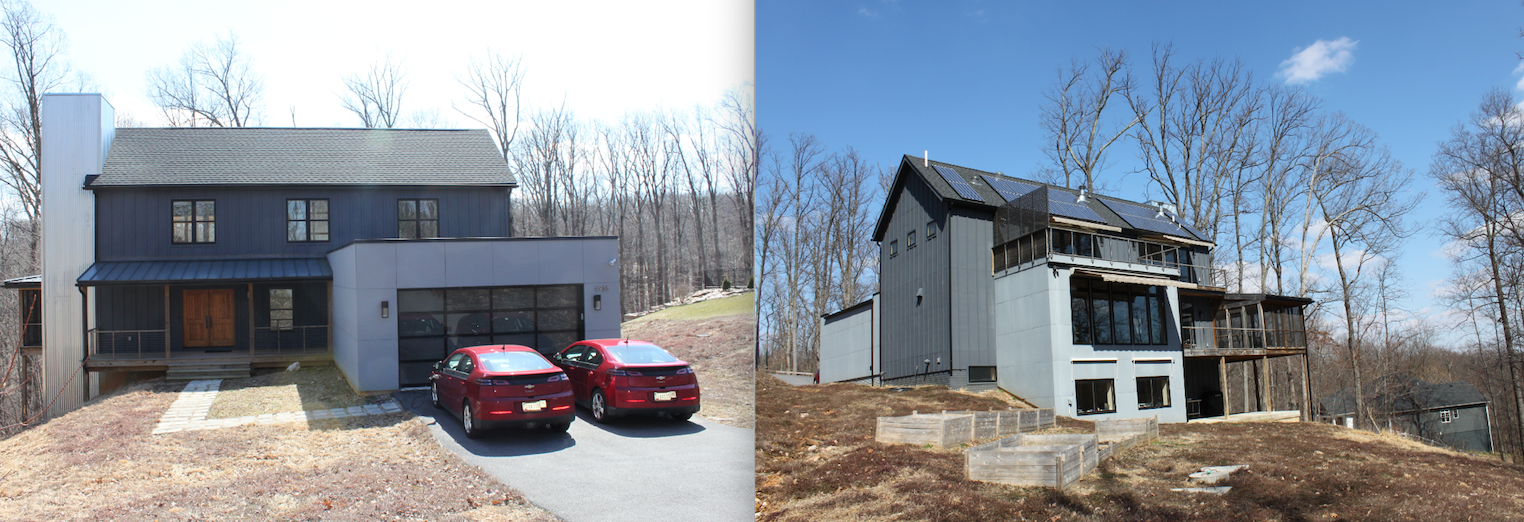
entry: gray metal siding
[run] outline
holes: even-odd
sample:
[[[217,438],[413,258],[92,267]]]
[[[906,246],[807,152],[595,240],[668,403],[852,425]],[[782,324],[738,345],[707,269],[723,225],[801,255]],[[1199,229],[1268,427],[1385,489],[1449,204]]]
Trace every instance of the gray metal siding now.
[[[875,337],[877,326],[873,307],[871,303],[848,313],[822,319],[820,358],[820,383],[849,381],[872,376],[878,371],[873,357]]]
[[[250,257],[319,257],[356,239],[392,238],[397,236],[397,199],[419,198],[440,200],[440,237],[510,237],[509,189],[428,187],[408,188],[291,187],[287,188],[186,188],[131,190],[103,190],[95,192],[98,219],[96,233],[97,261],[123,261],[173,258],[206,259]],[[186,199],[216,199],[216,242],[208,245],[171,244],[171,201]],[[329,199],[330,209],[330,241],[317,243],[287,243],[285,209],[287,198]]]
[[[921,178],[909,175],[885,229],[885,236],[881,245],[880,306],[883,319],[881,330],[881,358],[885,380],[932,372],[946,372],[950,367],[949,247],[952,231],[948,225],[944,204]],[[934,219],[938,225],[937,238],[925,238],[926,224]],[[907,233],[916,231],[917,247],[911,250],[906,243]],[[890,257],[890,241],[899,241],[899,256]],[[916,305],[917,291],[924,293],[921,303]],[[922,362],[928,359],[933,362],[928,366]]]
[[[993,325],[994,304],[990,257],[993,238],[993,224],[989,213],[969,209],[957,208],[951,213],[948,237],[950,246],[951,319],[952,369],[966,371],[969,366],[996,366]]]

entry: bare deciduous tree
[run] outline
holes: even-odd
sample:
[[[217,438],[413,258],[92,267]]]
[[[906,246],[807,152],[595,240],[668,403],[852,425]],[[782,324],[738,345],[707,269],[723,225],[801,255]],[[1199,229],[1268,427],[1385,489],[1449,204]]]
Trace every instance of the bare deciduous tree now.
[[[1130,101],[1134,88],[1126,53],[1103,48],[1093,64],[1073,59],[1068,69],[1059,71],[1057,85],[1044,93],[1048,101],[1042,106],[1039,118],[1047,143],[1042,149],[1056,168],[1052,181],[1073,187],[1074,177],[1092,190],[1096,189],[1096,175],[1103,165],[1106,150],[1143,119],[1141,114],[1127,113],[1119,117],[1126,109],[1107,110],[1116,95]]]
[[[524,72],[519,58],[504,56],[489,50],[483,60],[472,59],[464,77],[456,79],[469,91],[466,102],[472,110],[455,107],[458,111],[475,121],[487,126],[493,133],[505,155],[511,149],[520,125],[522,109],[521,101]]]
[[[244,127],[256,124],[263,88],[263,80],[253,71],[253,58],[244,53],[236,34],[218,36],[212,44],[196,43],[187,50],[176,66],[156,68],[148,73],[148,94],[171,126],[187,126]]]
[[[367,128],[395,128],[401,113],[401,99],[407,87],[401,62],[394,61],[391,54],[387,53],[381,61],[372,65],[367,72],[348,75],[343,79],[347,92],[341,95],[341,103],[344,109],[351,111],[361,120],[361,124]]]

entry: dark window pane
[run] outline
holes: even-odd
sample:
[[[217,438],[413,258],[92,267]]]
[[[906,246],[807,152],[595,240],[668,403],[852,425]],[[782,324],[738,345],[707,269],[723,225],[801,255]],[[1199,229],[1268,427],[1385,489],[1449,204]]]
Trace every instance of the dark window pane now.
[[[283,309],[290,310],[293,306],[292,289],[270,289],[270,305],[271,309]]]
[[[480,336],[452,336],[450,339],[451,347],[455,349],[493,344],[491,336],[478,335]]]
[[[287,200],[288,212],[288,220],[302,220],[306,219],[306,201],[300,200]]]
[[[328,221],[313,221],[311,224],[311,231],[310,240],[315,241],[329,241],[328,228]]]
[[[193,239],[194,242],[214,242],[214,231],[211,227],[214,225],[211,223],[195,223],[195,235]]]
[[[399,336],[441,336],[446,333],[444,322],[445,318],[443,314],[415,313],[398,313],[398,330]]]
[[[539,340],[537,348],[540,352],[547,355],[558,351],[578,341],[579,335],[575,332],[559,332],[557,333],[545,333],[539,334]]]
[[[1091,300],[1092,309],[1093,329],[1095,344],[1112,344],[1113,340],[1111,328],[1112,324],[1110,302],[1104,290],[1093,291],[1093,296]]]
[[[538,328],[541,330],[574,330],[578,328],[578,324],[580,317],[580,311],[576,309],[555,309],[553,310],[541,310],[538,314]]]
[[[174,223],[172,231],[173,242],[180,243],[188,243],[192,241],[192,236],[191,232],[192,224],[188,223]]]
[[[418,200],[418,215],[419,219],[434,220],[438,220],[438,200]]]
[[[1138,344],[1148,344],[1152,341],[1149,332],[1149,324],[1148,297],[1142,294],[1132,295],[1131,320],[1134,342]]]
[[[398,237],[406,239],[416,238],[417,221],[399,221],[398,228]]]
[[[446,343],[444,338],[440,337],[412,339],[398,339],[399,361],[427,361],[436,362],[445,358],[446,354],[445,349]]]
[[[537,342],[537,336],[531,333],[529,334],[520,334],[498,335],[493,335],[493,344],[505,344],[525,346],[532,348],[536,348]]]
[[[1150,301],[1149,314],[1149,319],[1151,339],[1152,344],[1166,344],[1165,327],[1163,321],[1163,314],[1162,301],[1161,297],[1157,295],[1149,296]]]
[[[1071,297],[1071,319],[1073,331],[1073,344],[1090,344],[1091,340],[1091,336],[1089,320],[1089,311],[1088,300],[1079,293]]]
[[[1112,308],[1113,334],[1115,344],[1132,344],[1131,328],[1128,311],[1129,307],[1129,302],[1126,294],[1113,294]]]
[[[215,201],[195,201],[196,209],[196,221],[215,221]]]
[[[187,222],[192,220],[192,203],[187,201],[177,201],[172,203],[172,221]]]
[[[307,241],[308,237],[307,233],[306,222],[302,221],[288,221],[288,241]]]
[[[310,203],[310,211],[311,219],[318,220],[328,220],[328,200],[312,200]]]
[[[491,308],[490,294],[489,289],[451,289],[446,291],[446,302],[448,311],[485,311]]]
[[[531,287],[515,287],[511,288],[497,288],[492,290],[493,308],[499,310],[510,309],[529,309],[535,307],[535,289]]]
[[[969,382],[995,382],[997,379],[996,367],[992,366],[969,366]]]
[[[444,290],[398,290],[398,313],[419,312],[437,312],[444,311]]]
[[[492,329],[494,333],[516,333],[533,332],[535,328],[535,311],[514,311],[512,312],[495,312],[492,317]]]
[[[430,238],[439,237],[438,228],[438,221],[429,220],[425,221],[418,221],[418,238]]]
[[[577,306],[578,300],[577,286],[547,286],[537,288],[537,308],[558,307],[573,307]]]
[[[453,336],[472,336],[490,333],[490,316],[485,313],[452,313],[447,315],[447,332]]]
[[[398,200],[398,212],[399,220],[412,220],[417,219],[417,204],[416,200]]]

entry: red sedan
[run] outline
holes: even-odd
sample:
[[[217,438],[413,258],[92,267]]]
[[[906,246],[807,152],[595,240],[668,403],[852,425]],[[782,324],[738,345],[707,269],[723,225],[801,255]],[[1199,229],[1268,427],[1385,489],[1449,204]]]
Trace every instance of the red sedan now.
[[[664,413],[676,420],[686,420],[700,410],[700,392],[696,377],[689,364],[676,358],[662,348],[646,342],[619,339],[582,340],[554,355],[551,360],[568,375],[578,403],[587,406],[596,421],[605,422],[615,416],[643,413]]]
[[[458,349],[445,360],[436,364],[431,375],[431,397],[435,406],[447,410],[461,418],[467,437],[475,438],[488,429],[500,427],[544,428],[565,432],[575,417],[573,406],[574,396],[566,374],[532,348],[514,345],[489,345]]]

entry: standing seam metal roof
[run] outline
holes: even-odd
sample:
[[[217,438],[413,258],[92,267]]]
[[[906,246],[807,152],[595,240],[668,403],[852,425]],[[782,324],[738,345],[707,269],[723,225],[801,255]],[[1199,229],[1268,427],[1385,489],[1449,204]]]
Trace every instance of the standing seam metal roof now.
[[[427,185],[516,186],[515,178],[487,130],[304,129],[300,128],[118,128],[100,176],[90,183],[90,188],[202,185]]]

